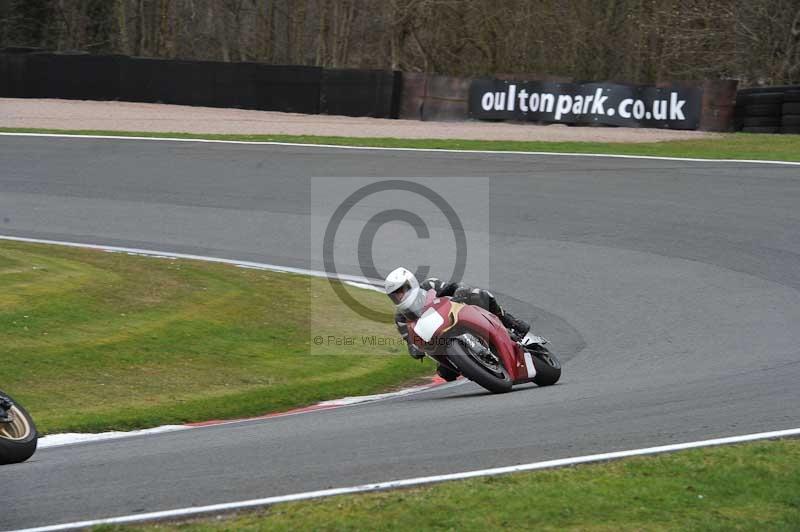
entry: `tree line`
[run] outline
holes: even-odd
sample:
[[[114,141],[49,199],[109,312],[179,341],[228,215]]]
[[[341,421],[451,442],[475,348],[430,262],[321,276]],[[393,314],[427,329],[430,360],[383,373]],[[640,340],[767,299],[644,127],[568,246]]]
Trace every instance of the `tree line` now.
[[[466,76],[504,74],[520,76],[650,83],[657,81],[738,78],[745,85],[800,83],[800,0],[0,0],[0,47],[19,46],[167,58],[262,62],[348,68],[376,68]]]

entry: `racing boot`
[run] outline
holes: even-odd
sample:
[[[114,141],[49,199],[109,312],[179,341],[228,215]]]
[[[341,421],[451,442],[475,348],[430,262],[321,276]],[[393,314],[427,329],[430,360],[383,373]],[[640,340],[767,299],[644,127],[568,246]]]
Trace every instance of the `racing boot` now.
[[[0,423],[10,423],[11,419],[10,410],[12,405],[9,401],[4,398],[0,397]]]
[[[446,382],[450,382],[454,381],[459,377],[459,373],[445,366],[438,365],[436,372],[438,376],[445,380]]]
[[[530,328],[529,324],[515,317],[507,312],[505,312],[499,317],[504,326],[512,332],[512,337],[516,340],[524,337],[529,332]]]

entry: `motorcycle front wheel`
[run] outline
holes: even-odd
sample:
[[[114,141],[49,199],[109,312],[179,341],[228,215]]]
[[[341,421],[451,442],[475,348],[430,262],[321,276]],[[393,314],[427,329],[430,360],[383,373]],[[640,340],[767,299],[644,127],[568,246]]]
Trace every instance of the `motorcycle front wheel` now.
[[[455,341],[448,348],[448,359],[461,371],[462,375],[493,393],[505,393],[510,391],[512,387],[512,382],[507,371],[500,360],[492,361],[485,361],[460,342]]]
[[[25,409],[6,394],[0,392],[2,396],[8,399],[12,405],[9,411],[11,422],[0,423],[0,465],[23,462],[32,456],[36,450],[38,441],[38,434],[33,420]]]

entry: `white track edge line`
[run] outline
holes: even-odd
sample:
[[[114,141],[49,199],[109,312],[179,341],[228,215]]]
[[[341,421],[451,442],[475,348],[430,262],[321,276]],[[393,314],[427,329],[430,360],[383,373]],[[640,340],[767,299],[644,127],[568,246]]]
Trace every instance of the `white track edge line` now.
[[[398,147],[378,147],[299,143],[271,141],[246,141],[215,139],[160,137],[146,137],[115,135],[95,135],[44,133],[24,133],[0,132],[0,136],[18,136],[64,138],[127,140],[189,142],[229,144],[288,146],[333,149],[387,151],[405,151],[433,153],[511,155],[557,156],[572,157],[595,157],[695,162],[743,163],[800,166],[800,162],[769,160],[729,159],[687,158],[660,156],[599,153],[574,153],[531,151],[471,150]],[[477,140],[475,139],[446,139],[450,140]],[[401,139],[405,140],[424,140],[422,139]]]
[[[264,506],[280,503],[327,497],[430,484],[454,480],[460,480],[484,476],[492,476],[603,461],[630,457],[663,453],[689,449],[800,435],[800,428],[791,429],[712,439],[676,444],[567,458],[503,467],[424,477],[411,478],[370,484],[306,492],[242,501],[170,510],[69,523],[17,530],[16,532],[52,532],[110,524],[119,524],[194,516],[207,513],[220,512]]]
[[[244,418],[232,419],[206,424],[166,425],[145,429],[129,431],[115,431],[99,433],[59,433],[42,437],[38,440],[38,450],[49,449],[99,442],[112,442],[133,437],[160,435],[188,430],[200,430],[209,428],[254,422],[266,421],[300,415],[349,408],[377,403],[399,398],[405,398],[435,390],[443,390],[464,384],[469,381],[463,378],[456,381],[442,384],[432,383],[415,386],[391,392],[361,396],[351,396],[318,402],[310,407],[322,407],[317,409],[308,409],[300,408],[283,412],[278,412]]]
[[[46,244],[114,252],[128,253],[163,258],[184,259],[227,264],[248,268],[259,269],[284,273],[290,273],[323,278],[334,279],[346,282],[358,284],[361,288],[379,290],[380,281],[352,275],[340,274],[333,276],[323,271],[292,267],[281,266],[272,264],[199,255],[107,245],[74,242],[13,236],[9,235],[0,235],[0,240],[14,241],[41,244]]]
[[[189,425],[163,425],[161,426],[144,429],[128,431],[112,431],[97,433],[57,433],[39,437],[37,443],[37,450],[56,448],[60,447],[77,445],[85,443],[104,442],[111,441],[138,436],[146,436],[176,432],[194,428]]]

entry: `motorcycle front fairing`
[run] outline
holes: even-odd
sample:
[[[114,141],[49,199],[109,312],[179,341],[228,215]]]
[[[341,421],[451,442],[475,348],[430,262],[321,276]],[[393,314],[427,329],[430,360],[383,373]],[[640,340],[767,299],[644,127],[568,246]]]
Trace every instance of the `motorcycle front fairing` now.
[[[449,297],[437,297],[434,290],[429,290],[426,295],[426,300],[423,312],[416,320],[411,320],[407,322],[409,335],[407,340],[419,348],[429,356],[451,368],[456,369],[448,361],[446,355],[446,343],[439,341],[440,333],[453,325],[450,314],[454,305]]]
[[[482,308],[474,305],[464,305],[456,315],[456,321],[446,334],[451,337],[466,333],[470,333],[487,341],[495,355],[499,357],[508,372],[511,379],[515,384],[530,381],[535,375],[535,369],[528,353],[524,351],[516,342],[511,339],[505,327],[497,316]],[[527,359],[524,355],[528,355]]]

